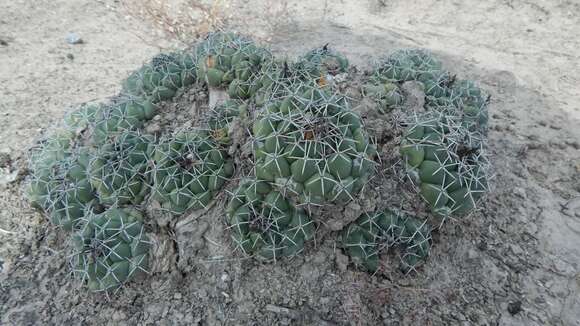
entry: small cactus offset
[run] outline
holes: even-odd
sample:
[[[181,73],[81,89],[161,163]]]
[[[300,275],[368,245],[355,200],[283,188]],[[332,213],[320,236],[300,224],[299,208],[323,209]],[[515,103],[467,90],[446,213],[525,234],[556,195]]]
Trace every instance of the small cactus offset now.
[[[133,209],[125,209],[111,208],[103,213],[88,216],[81,229],[72,236],[74,251],[71,262],[73,269],[74,275],[87,284],[88,288],[92,291],[106,291],[115,289],[142,273],[147,273],[149,259],[148,255],[150,246],[150,242],[144,232],[144,227],[142,223],[143,217],[139,212]]]
[[[408,175],[413,182],[417,186],[422,197],[429,205],[433,213],[442,216],[456,215],[461,216],[470,213],[487,190],[487,170],[488,164],[482,148],[474,149],[464,145],[464,136],[465,130],[459,116],[455,119],[451,116],[440,114],[427,114],[410,123],[404,134],[400,147],[400,151],[403,157]]]
[[[208,131],[201,130],[177,131],[169,137],[162,139],[155,149],[153,157],[154,167],[152,172],[153,180],[153,198],[161,203],[164,208],[175,214],[180,214],[189,209],[198,209],[205,208],[213,198],[216,192],[218,192],[234,173],[234,165],[224,149],[212,139]]]
[[[300,57],[295,65],[295,69],[303,70],[307,72],[311,77],[323,79],[327,79],[329,75],[331,76],[347,72],[349,65],[348,59],[341,53],[330,48],[327,44],[322,47],[311,50],[301,57]]]
[[[240,186],[235,190],[226,209],[227,221],[236,248],[249,255],[253,255],[257,258],[269,261],[275,261],[281,258],[295,255],[303,251],[305,242],[313,238],[316,230],[314,223],[303,210],[292,205],[288,199],[281,193],[275,190],[266,182],[253,179],[247,179],[240,182]]]
[[[155,103],[171,99],[179,88],[190,86],[196,81],[196,63],[193,54],[186,52],[175,52],[167,54],[160,54],[154,57],[150,62],[131,74],[123,83],[123,92],[126,94],[146,98]]]
[[[217,142],[225,145],[230,144],[231,140],[229,133],[229,131],[231,124],[235,118],[247,119],[249,115],[249,109],[247,104],[239,100],[232,100],[230,99],[211,109],[208,115],[207,122],[212,138]]]
[[[90,182],[96,192],[101,203],[108,206],[129,204],[138,205],[145,199],[150,189],[150,159],[153,153],[153,141],[152,137],[133,132],[124,132],[99,148],[89,164]]]
[[[415,269],[429,254],[431,234],[431,229],[429,225],[395,210],[386,210],[363,214],[342,232],[342,246],[356,264],[373,273],[378,271],[380,266],[380,256],[382,251],[397,246],[403,248],[400,267],[403,272],[407,273]]]

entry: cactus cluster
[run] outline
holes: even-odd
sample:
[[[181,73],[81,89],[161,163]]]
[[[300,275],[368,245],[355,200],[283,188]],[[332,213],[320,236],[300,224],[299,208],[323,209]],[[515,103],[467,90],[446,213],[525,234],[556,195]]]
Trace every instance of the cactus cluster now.
[[[177,132],[161,140],[155,149],[153,157],[154,165],[153,174],[153,196],[166,209],[175,214],[181,214],[187,210],[205,208],[217,192],[233,174],[234,168],[233,162],[224,149],[212,139],[209,132],[204,130],[188,130]]]
[[[272,183],[278,188],[296,195],[302,203],[318,203],[348,201],[361,190],[373,171],[376,149],[369,141],[360,117],[350,110],[347,99],[315,84],[298,83],[281,96],[272,98],[259,114],[253,125],[255,162],[255,171],[258,178]]]
[[[207,125],[210,130],[212,138],[217,142],[225,145],[230,144],[231,140],[229,133],[232,121],[236,118],[247,119],[249,115],[249,107],[247,103],[239,100],[231,100],[231,99],[217,105],[215,108],[211,108],[207,118]]]
[[[316,48],[307,52],[306,54],[299,58],[295,66],[295,68],[306,71],[311,77],[325,79],[330,75],[331,76],[347,72],[349,65],[348,59],[341,53],[330,48],[328,44],[320,48]]]
[[[338,74],[347,75],[349,64],[344,55],[325,46],[309,51],[295,61],[276,60],[267,49],[233,33],[214,33],[190,50],[157,55],[124,80],[122,92],[108,103],[84,105],[65,116],[64,126],[31,151],[31,177],[27,192],[32,203],[45,212],[53,223],[71,232],[75,249],[73,269],[94,291],[114,289],[147,269],[149,244],[141,211],[153,201],[176,216],[190,210],[206,208],[237,171],[252,173],[241,180],[231,195],[225,211],[227,225],[235,246],[244,253],[270,262],[303,252],[306,242],[315,237],[317,217],[309,205],[340,205],[357,198],[376,170],[378,153],[365,128],[363,119],[350,108],[350,101],[333,82]],[[425,90],[425,113],[408,112],[400,147],[407,174],[437,217],[470,213],[487,189],[487,162],[484,150],[487,127],[487,106],[489,99],[473,82],[459,79],[443,69],[441,63],[425,50],[400,50],[383,59],[363,87],[363,96],[375,98],[379,110],[385,114],[405,101],[401,88],[402,83],[411,80],[421,82]],[[414,218],[389,209],[362,215],[342,232],[342,245],[352,259],[373,273],[379,268],[379,256],[382,249],[394,246],[403,247],[402,268],[407,273],[429,255],[430,227]],[[157,102],[173,99],[178,89],[195,84],[227,89],[229,98],[206,112],[201,124],[156,138],[143,133],[142,128],[157,112]],[[237,127],[249,132],[238,139]]]
[[[196,81],[196,74],[197,66],[193,54],[186,51],[166,54],[160,54],[154,57],[150,62],[131,74],[123,83],[123,92],[127,94],[148,99],[154,103],[171,99],[179,88],[190,86]]]
[[[262,65],[272,59],[270,52],[264,48],[259,47],[252,41],[232,33],[212,33],[196,48],[196,55],[197,75],[199,80],[206,83],[211,87],[227,87],[229,96],[233,99],[247,99],[255,95],[258,89],[262,86],[257,74],[260,70]]]
[[[380,266],[380,256],[382,251],[397,246],[402,248],[401,262],[400,267],[403,272],[407,273],[415,268],[429,255],[431,234],[430,226],[424,222],[395,210],[385,210],[368,213],[364,213],[344,230],[342,234],[342,245],[356,264],[373,273],[378,271]]]
[[[314,238],[315,228],[314,223],[302,209],[296,207],[281,193],[275,190],[266,182],[253,179],[248,179],[240,182],[239,187],[234,191],[226,210],[228,224],[232,234],[232,238],[237,248],[246,254],[255,256],[265,260],[275,260],[285,257],[295,255],[303,250],[305,242]]]
[[[125,205],[129,204],[136,205],[140,204],[145,198],[150,190],[149,169],[150,171],[149,160],[152,155],[154,146],[152,137],[147,135],[142,135],[136,132],[127,131],[121,134],[116,137],[111,141],[98,148],[88,167],[91,185],[93,186],[99,198],[100,202],[106,205]]]
[[[86,171],[89,159],[87,148],[72,149],[68,147],[70,144],[65,131],[62,139],[57,135],[48,141],[42,149],[33,153],[35,163],[32,168],[33,174],[27,189],[27,194],[32,203],[37,207],[47,212],[52,223],[62,227],[67,230],[72,230],[77,222],[89,211],[93,209],[97,202]]]
[[[150,243],[147,237],[144,233],[143,218],[139,212],[133,209],[124,209],[112,208],[103,213],[92,215],[85,222],[80,230],[72,236],[74,251],[71,262],[74,274],[83,281],[87,282],[89,289],[95,291],[104,291],[116,288],[141,273],[146,273],[148,266],[148,255]]]
[[[450,116],[438,114],[422,116],[408,125],[401,142],[400,151],[404,159],[407,172],[411,180],[420,190],[421,196],[429,205],[433,213],[442,216],[454,215],[459,216],[467,214],[473,210],[478,201],[487,190],[487,161],[482,149],[463,146],[463,134],[464,128],[460,118],[454,121]]]

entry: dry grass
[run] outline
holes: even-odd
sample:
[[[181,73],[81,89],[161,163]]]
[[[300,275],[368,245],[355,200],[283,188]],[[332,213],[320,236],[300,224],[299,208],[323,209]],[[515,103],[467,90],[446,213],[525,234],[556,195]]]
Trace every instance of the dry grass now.
[[[126,12],[131,16],[139,20],[152,23],[154,27],[161,30],[171,37],[185,43],[189,43],[194,40],[212,31],[223,29],[229,17],[227,15],[230,6],[228,1],[220,0],[210,1],[205,5],[204,1],[188,0],[182,1],[170,0],[123,0],[122,4]]]
[[[187,44],[205,35],[209,32],[226,29],[238,31],[252,36],[258,40],[268,41],[282,25],[293,24],[293,16],[287,0],[254,0],[249,8],[247,3],[235,0],[122,0],[121,4],[128,15],[138,20],[148,22],[171,38],[175,39]]]

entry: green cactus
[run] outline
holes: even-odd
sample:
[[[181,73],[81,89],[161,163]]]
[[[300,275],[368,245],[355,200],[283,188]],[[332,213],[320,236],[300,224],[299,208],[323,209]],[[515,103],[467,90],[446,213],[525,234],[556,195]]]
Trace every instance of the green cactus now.
[[[429,246],[431,229],[427,224],[404,214],[399,211],[387,209],[370,213],[364,213],[344,230],[342,234],[342,246],[352,259],[355,264],[362,267],[366,270],[373,273],[378,271],[380,266],[380,255],[383,250],[396,246],[403,247],[400,267],[403,272],[407,273],[416,268],[429,254]]]
[[[295,65],[295,69],[304,70],[313,78],[319,78],[323,80],[327,79],[327,75],[335,75],[346,72],[349,66],[348,59],[341,53],[329,48],[327,44],[320,48],[316,48],[307,52],[306,54],[301,57]]]
[[[80,148],[76,149],[70,148],[71,144],[67,140],[67,134],[57,133],[38,148],[33,151],[31,158],[31,177],[27,186],[26,193],[33,206],[42,210],[49,216],[51,222],[55,225],[62,227],[66,230],[72,230],[80,219],[89,211],[99,207],[92,188],[88,180],[86,172],[89,158],[89,152],[87,148]]]
[[[272,59],[272,55],[265,49],[257,46],[250,40],[232,33],[212,33],[196,48],[196,53],[197,75],[200,80],[212,87],[227,87],[230,98],[235,99],[246,99],[252,97],[262,85],[257,77],[257,72],[260,71],[262,65]]]
[[[123,83],[123,93],[134,96],[149,98],[154,103],[171,99],[175,94],[178,89],[189,86],[196,81],[196,63],[194,58],[194,54],[184,51],[158,55],[153,58],[150,63],[144,65],[139,69],[132,73]]]
[[[208,126],[211,131],[212,138],[217,142],[221,144],[230,144],[231,141],[229,133],[230,125],[235,118],[247,119],[249,114],[248,105],[240,100],[228,100],[223,103],[210,110],[207,121]]]
[[[234,174],[234,164],[227,154],[211,137],[207,131],[197,130],[190,131],[180,131],[171,136],[161,140],[155,149],[153,159],[155,166],[152,173],[153,177],[153,198],[160,202],[164,208],[175,214],[180,214],[189,209],[200,209],[207,206],[216,192],[220,190],[228,179]]]
[[[316,230],[314,223],[303,210],[294,206],[279,192],[275,190],[266,182],[254,179],[241,180],[239,187],[234,192],[226,210],[228,223],[232,237],[237,249],[241,250],[244,254],[253,255],[257,258],[269,261],[275,261],[283,257],[294,256],[303,250],[305,242],[313,238]]]
[[[298,82],[291,91],[282,97],[272,98],[260,112],[253,125],[254,143],[254,153],[256,160],[256,177],[273,183],[279,188],[297,195],[302,203],[344,202],[349,200],[360,191],[373,171],[376,150],[370,142],[363,128],[361,118],[351,111],[345,98],[317,85]]]
[[[430,81],[438,78],[442,71],[442,66],[440,62],[426,50],[422,49],[403,49],[394,52],[386,58],[381,61],[374,74],[377,78],[383,81],[394,81],[401,82],[415,80],[426,81]]]
[[[141,273],[147,273],[150,242],[144,232],[143,217],[136,209],[125,209],[111,208],[103,213],[91,215],[85,222],[81,230],[72,236],[74,251],[71,263],[75,276],[86,282],[90,291],[105,291],[112,290],[124,284]]]
[[[483,154],[483,148],[471,149],[465,145],[463,135],[466,131],[460,118],[454,120],[445,115],[431,114],[417,117],[417,121],[411,123],[405,132],[400,147],[400,152],[404,159],[407,171],[412,181],[418,186],[421,196],[428,204],[434,213],[441,216],[455,215],[460,216],[467,214],[475,208],[477,202],[487,190],[487,177],[485,172],[488,164]]]
[[[134,132],[124,132],[119,135],[99,148],[89,164],[90,183],[96,191],[100,202],[108,206],[129,204],[138,205],[144,200],[150,189],[149,181],[150,163],[149,161],[153,152],[153,139],[149,136],[144,136]]]
[[[386,114],[403,103],[404,97],[399,87],[396,83],[388,81],[382,82],[377,79],[375,79],[364,85],[362,90],[363,95],[371,98],[380,105],[378,109],[381,114]]]

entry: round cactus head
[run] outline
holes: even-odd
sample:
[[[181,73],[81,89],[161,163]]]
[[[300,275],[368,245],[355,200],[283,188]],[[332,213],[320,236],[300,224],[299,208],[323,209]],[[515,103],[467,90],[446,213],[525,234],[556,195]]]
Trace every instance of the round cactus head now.
[[[393,247],[397,246],[402,248],[401,261],[400,267],[403,272],[407,273],[416,268],[429,254],[431,228],[425,222],[421,222],[415,218],[404,214],[397,210],[387,210],[364,213],[344,230],[342,236],[342,245],[355,264],[373,273],[378,272],[380,268],[380,258],[381,252]]]
[[[97,203],[86,173],[89,157],[89,150],[83,147],[75,148],[72,142],[72,134],[65,132],[57,132],[32,150],[30,159],[31,177],[27,186],[26,194],[33,205],[46,213],[53,224],[69,230],[73,229],[77,223],[86,213],[94,208]]]
[[[228,87],[228,92],[231,98],[247,99],[252,96],[261,85],[256,81],[256,74],[260,69],[261,65],[268,61],[272,58],[271,54],[266,49],[259,47],[251,40],[232,33],[212,33],[196,48],[197,77],[211,87]]]
[[[149,161],[153,152],[153,139],[149,136],[145,136],[135,132],[125,132],[120,134],[100,147],[90,161],[89,168],[90,178],[90,182],[96,192],[101,203],[110,206],[117,204],[122,205],[129,204],[138,205],[144,200],[150,189],[149,181],[150,163]]]
[[[279,192],[275,190],[266,182],[253,179],[242,180],[239,187],[234,191],[227,207],[227,222],[229,226],[232,238],[237,248],[246,254],[268,261],[298,254],[303,250],[305,242],[313,238],[315,231],[315,224],[304,211],[292,205],[288,199]]]
[[[422,197],[428,204],[432,211],[438,215],[443,216],[455,215],[459,216],[469,214],[475,207],[477,202],[487,190],[487,175],[488,163],[482,147],[475,149],[465,145],[465,133],[469,131],[464,128],[460,117],[455,117],[448,115],[432,113],[417,117],[409,123],[400,146],[400,151],[403,157],[408,175],[418,188]]]
[[[87,283],[89,289],[93,291],[105,291],[114,289],[124,284],[139,274],[147,272],[150,243],[144,232],[142,221],[142,216],[138,211],[131,209],[125,209],[111,208],[103,213],[89,216],[81,229],[72,236],[74,252],[71,262],[75,276]]]
[[[326,44],[324,46],[310,50],[306,54],[299,58],[295,68],[306,70],[311,77],[318,78],[327,78],[328,75],[335,75],[347,72],[348,67],[349,65],[348,60],[345,55],[331,48]]]
[[[299,197],[299,201],[317,203],[348,201],[360,191],[374,170],[375,147],[370,143],[362,124],[361,118],[349,109],[347,100],[342,96],[332,93],[326,88],[321,88],[315,84],[298,83],[283,96],[277,97],[273,96],[260,112],[253,125],[255,165],[256,175],[259,179],[274,183],[276,187]]]
[[[224,149],[212,139],[208,131],[202,130],[183,130],[161,140],[155,149],[153,157],[154,167],[152,174],[153,178],[153,198],[160,202],[164,208],[175,214],[180,214],[189,209],[198,209],[205,208],[213,198],[215,193],[219,191],[233,174],[234,170],[234,165]]]
[[[132,73],[123,83],[123,93],[129,95],[146,98],[155,103],[171,99],[176,93],[178,89],[189,86],[196,81],[196,63],[194,58],[194,54],[187,51],[164,54],[159,54],[153,58],[150,62],[144,65],[139,69]]]

